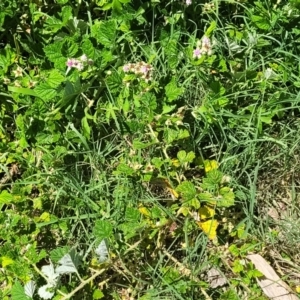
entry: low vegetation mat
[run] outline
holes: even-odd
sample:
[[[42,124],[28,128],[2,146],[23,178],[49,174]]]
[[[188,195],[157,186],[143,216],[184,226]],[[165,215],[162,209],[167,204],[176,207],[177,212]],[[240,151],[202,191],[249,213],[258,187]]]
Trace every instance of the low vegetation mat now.
[[[300,295],[299,217],[300,153],[300,58],[299,0],[237,0],[220,1],[192,0],[147,0],[2,0],[0,5],[0,299],[24,300],[55,299],[177,300],[226,299],[238,300],[297,299]]]

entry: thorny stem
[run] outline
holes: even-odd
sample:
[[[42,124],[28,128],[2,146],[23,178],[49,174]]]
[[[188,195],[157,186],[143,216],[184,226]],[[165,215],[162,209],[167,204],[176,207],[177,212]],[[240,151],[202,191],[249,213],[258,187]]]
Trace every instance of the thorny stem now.
[[[70,293],[66,295],[62,298],[59,300],[65,300],[69,299],[74,295],[86,285],[90,283],[92,281],[98,276],[102,274],[106,269],[102,269],[98,271],[97,272],[87,279],[82,281],[80,285],[71,292]],[[111,279],[109,278],[99,284],[99,285],[103,285],[108,281]]]

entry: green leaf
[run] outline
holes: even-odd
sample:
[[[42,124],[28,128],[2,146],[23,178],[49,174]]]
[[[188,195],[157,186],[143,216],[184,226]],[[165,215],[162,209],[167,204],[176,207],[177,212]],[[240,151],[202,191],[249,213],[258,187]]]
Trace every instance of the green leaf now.
[[[68,246],[64,246],[66,247],[60,247],[55,249],[50,252],[50,257],[53,262],[56,263],[66,254],[70,252],[70,247]]]
[[[61,50],[64,57],[69,58],[74,58],[78,51],[78,45],[70,39],[67,40],[65,40],[64,44],[63,42],[62,50]]]
[[[195,187],[192,183],[188,181],[184,181],[179,185],[177,186],[176,191],[180,193],[183,200],[186,201],[192,200],[196,195],[196,191]]]
[[[122,163],[118,165],[117,170],[117,174],[124,174],[129,175],[129,176],[134,174],[135,173],[134,169],[133,169],[127,165]]]
[[[36,97],[38,96],[35,92],[34,90],[27,88],[20,88],[12,86],[8,86],[8,90],[14,93],[18,93],[24,95],[34,96]]]
[[[61,14],[63,23],[66,24],[68,21],[69,20],[72,18],[72,8],[69,6],[65,6],[62,8],[62,12]],[[62,0],[64,1],[66,1],[64,0]],[[67,1],[69,0],[66,0]]]
[[[114,40],[116,35],[116,23],[113,19],[108,21],[96,21],[91,30],[92,32],[92,36],[95,37],[98,42],[103,45],[109,48],[114,44]]]
[[[83,136],[87,138],[90,138],[91,131],[91,127],[89,125],[87,117],[83,117],[81,121],[82,128],[83,132]]]
[[[3,190],[0,195],[0,204],[8,204],[13,202],[14,200],[14,196],[7,191],[8,190]]]
[[[174,101],[175,100],[184,93],[184,88],[182,87],[177,87],[176,81],[175,77],[173,77],[170,83],[167,84],[165,88],[165,92],[167,97],[167,101],[170,102]]]
[[[12,300],[28,300],[30,299],[25,293],[23,286],[17,280],[13,286],[11,292]]]
[[[205,193],[199,193],[198,196],[199,200],[204,202],[215,203],[215,202],[214,198],[212,194],[208,192],[203,192]]]
[[[177,135],[177,139],[184,139],[189,137],[190,135],[188,131],[189,130],[183,129],[184,130],[180,129]]]
[[[94,46],[90,40],[89,39],[85,39],[81,47],[84,54],[86,54],[88,58],[89,58],[94,60],[95,58],[95,50]]]
[[[252,15],[251,17],[251,21],[260,29],[265,30],[267,31],[271,29],[271,25],[266,17],[264,17],[257,15]]]
[[[186,162],[190,163],[194,161],[195,157],[195,153],[192,151],[191,151],[187,154],[186,158]]]
[[[186,155],[186,151],[182,150],[177,153],[177,157],[179,161],[181,164],[185,163]]]
[[[217,184],[221,183],[223,177],[223,173],[220,171],[216,169],[212,169],[211,171],[207,172],[207,177],[212,183]]]
[[[236,257],[239,256],[240,252],[237,246],[233,244],[231,245],[230,245],[228,249],[229,249],[229,251],[232,255]]]
[[[54,98],[57,94],[57,91],[47,83],[42,83],[35,87],[34,91],[37,95],[39,97],[43,99],[44,100],[50,100]]]
[[[164,137],[165,141],[167,144],[168,145],[172,143],[173,141],[177,140],[178,135],[178,131],[170,128],[166,128],[164,132]]]
[[[195,156],[194,152],[190,151],[191,152],[187,153],[183,150],[182,150],[177,153],[177,157],[181,164],[187,163],[191,163],[195,158]]]
[[[69,1],[67,0],[57,0],[55,1],[59,4],[63,4],[62,5],[67,3]]]
[[[136,150],[140,149],[144,149],[154,144],[152,143],[144,143],[136,139],[133,142],[133,148]]]
[[[120,1],[118,0],[113,0],[112,7],[113,10],[117,12],[121,12],[122,11],[122,7]]]
[[[4,74],[7,72],[9,66],[12,65],[15,59],[15,54],[9,46],[8,45],[5,49],[1,49],[0,52],[0,66]]]
[[[206,29],[205,35],[209,37],[214,30],[215,30],[217,26],[217,22],[216,21],[212,21],[212,22],[207,30]]]
[[[234,202],[235,196],[232,190],[228,187],[222,187],[219,192],[220,194],[218,198],[217,199],[217,203],[216,201],[217,206],[222,207],[229,207],[234,205],[235,201]]]
[[[132,222],[138,222],[140,218],[140,214],[138,209],[131,207],[127,207],[125,213],[125,220],[129,222],[131,221]]]
[[[55,69],[51,71],[49,76],[47,80],[47,84],[51,87],[53,88],[57,88],[63,81],[64,83],[65,77],[57,70]]]
[[[113,228],[112,224],[108,221],[104,220],[96,220],[93,230],[94,235],[100,240],[104,240],[102,239],[107,238],[111,237],[111,236],[113,232]]]
[[[55,43],[48,45],[44,47],[44,51],[47,58],[52,62],[57,63],[57,61],[62,60],[62,58],[65,62],[65,59],[62,54],[61,52],[62,46],[63,45],[62,42],[55,42]]]
[[[96,289],[95,291],[94,289],[93,295],[93,299],[98,300],[104,298],[104,295],[102,291],[98,289]]]

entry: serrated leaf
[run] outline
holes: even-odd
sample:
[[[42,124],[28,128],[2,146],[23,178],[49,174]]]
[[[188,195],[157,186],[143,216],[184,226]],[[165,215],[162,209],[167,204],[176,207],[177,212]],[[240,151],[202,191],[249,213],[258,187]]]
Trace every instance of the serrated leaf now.
[[[46,265],[42,266],[41,271],[46,277],[47,279],[48,284],[53,285],[51,286],[56,286],[57,283],[59,278],[59,274],[56,273],[54,267],[52,263],[49,264],[51,265]]]
[[[222,187],[219,192],[220,194],[218,198],[217,199],[217,203],[216,201],[217,206],[222,207],[229,207],[234,205],[235,201],[235,196],[232,190],[228,187]]]
[[[207,192],[203,193],[199,193],[198,196],[198,197],[201,201],[206,202],[213,204],[215,204],[216,200],[215,202],[213,195]]]
[[[271,29],[271,25],[266,17],[264,17],[257,15],[251,15],[251,21],[259,28],[263,30],[265,30],[267,31]]]
[[[40,83],[34,90],[34,91],[37,95],[39,97],[45,100],[50,100],[54,98],[57,94],[57,91],[47,83]]]
[[[69,20],[72,18],[72,8],[69,6],[65,6],[62,8],[62,12],[61,14],[63,23],[66,24],[68,21]],[[62,0],[67,2],[69,0]]]
[[[103,239],[95,250],[95,252],[98,257],[99,264],[100,263],[102,263],[108,259],[109,255],[108,249],[105,239]]]
[[[55,286],[54,286],[50,284],[48,284],[41,286],[38,290],[38,294],[41,298],[45,300],[52,299],[53,295],[54,297],[54,292]]]
[[[11,258],[7,256],[1,256],[0,259],[2,267],[5,268],[5,267],[13,264],[14,262],[15,261]]]
[[[116,23],[113,19],[108,21],[97,21],[92,27],[92,36],[95,37],[98,42],[105,46],[109,48],[111,47],[114,41],[116,33]]]
[[[190,135],[188,131],[189,130],[183,129],[184,130],[180,129],[177,135],[177,139],[184,139],[189,137]]]
[[[127,207],[125,213],[125,220],[131,222],[138,222],[140,218],[139,209],[132,207]]]
[[[64,83],[65,77],[57,70],[55,69],[51,71],[49,76],[47,80],[47,84],[51,87],[53,88],[57,88],[63,81]]]
[[[96,220],[94,228],[93,227],[93,232],[96,237],[101,240],[105,238],[109,238],[112,234],[113,232],[113,228],[112,224],[108,221],[104,220]]]
[[[70,247],[66,246],[64,247],[60,247],[55,249],[50,252],[50,257],[52,261],[56,263],[66,254],[70,252]]]
[[[31,298],[33,298],[34,292],[35,292],[36,284],[35,282],[31,280],[32,281],[27,282],[24,286],[24,291],[27,296]]]
[[[0,204],[6,204],[10,203],[14,201],[14,199],[13,195],[10,194],[7,190],[3,190],[2,192],[1,190],[0,199]]]
[[[184,181],[184,182],[177,186],[176,190],[181,196],[184,201],[188,201],[194,199],[196,195],[196,191],[195,187],[192,183],[188,181]]]
[[[89,39],[85,39],[81,47],[82,47],[82,49],[83,53],[87,55],[87,57],[94,60],[95,58],[95,48],[93,44]]]
[[[14,300],[25,300],[30,299],[25,293],[23,286],[17,280],[13,286],[11,292],[11,299]]]
[[[60,42],[55,42],[55,43],[48,45],[44,47],[44,51],[46,56],[51,62],[55,62],[60,59],[65,59],[62,54],[61,51],[62,47],[62,43]]]
[[[167,97],[167,101],[170,102],[171,102],[175,100],[184,93],[184,89],[183,87],[179,87],[177,86],[175,77],[173,77],[171,81],[167,84],[165,88],[165,92]]]
[[[70,39],[67,40],[66,39],[62,46],[61,53],[62,53],[64,57],[69,58],[74,58],[78,51],[78,45]]]
[[[211,169],[213,170],[209,170],[211,171],[207,173],[207,179],[209,179],[212,183],[217,184],[221,183],[223,176],[222,172],[220,172],[220,171],[216,169]]]
[[[58,274],[77,273],[77,269],[80,264],[80,256],[76,253],[74,249],[72,249],[69,253],[65,254],[58,262],[59,265],[60,263],[60,266],[56,267],[55,272]]]
[[[177,157],[181,164],[185,163],[186,155],[186,151],[182,150],[177,153]]]

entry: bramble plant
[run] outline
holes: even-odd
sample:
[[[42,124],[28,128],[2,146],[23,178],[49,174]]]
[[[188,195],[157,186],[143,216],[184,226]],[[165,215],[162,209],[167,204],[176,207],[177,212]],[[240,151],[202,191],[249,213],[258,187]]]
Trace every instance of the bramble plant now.
[[[0,3],[0,82],[1,88],[0,165],[0,265],[0,298],[4,300],[77,299],[267,299],[259,284],[262,274],[246,256],[252,252],[266,256],[290,285],[293,292],[299,294],[298,269],[298,257],[288,245],[297,246],[299,239],[295,224],[299,215],[297,191],[299,114],[298,40],[300,32],[295,26],[299,18],[299,1],[203,1],[57,0],[33,1],[5,0]],[[279,178],[275,188],[270,184]]]

